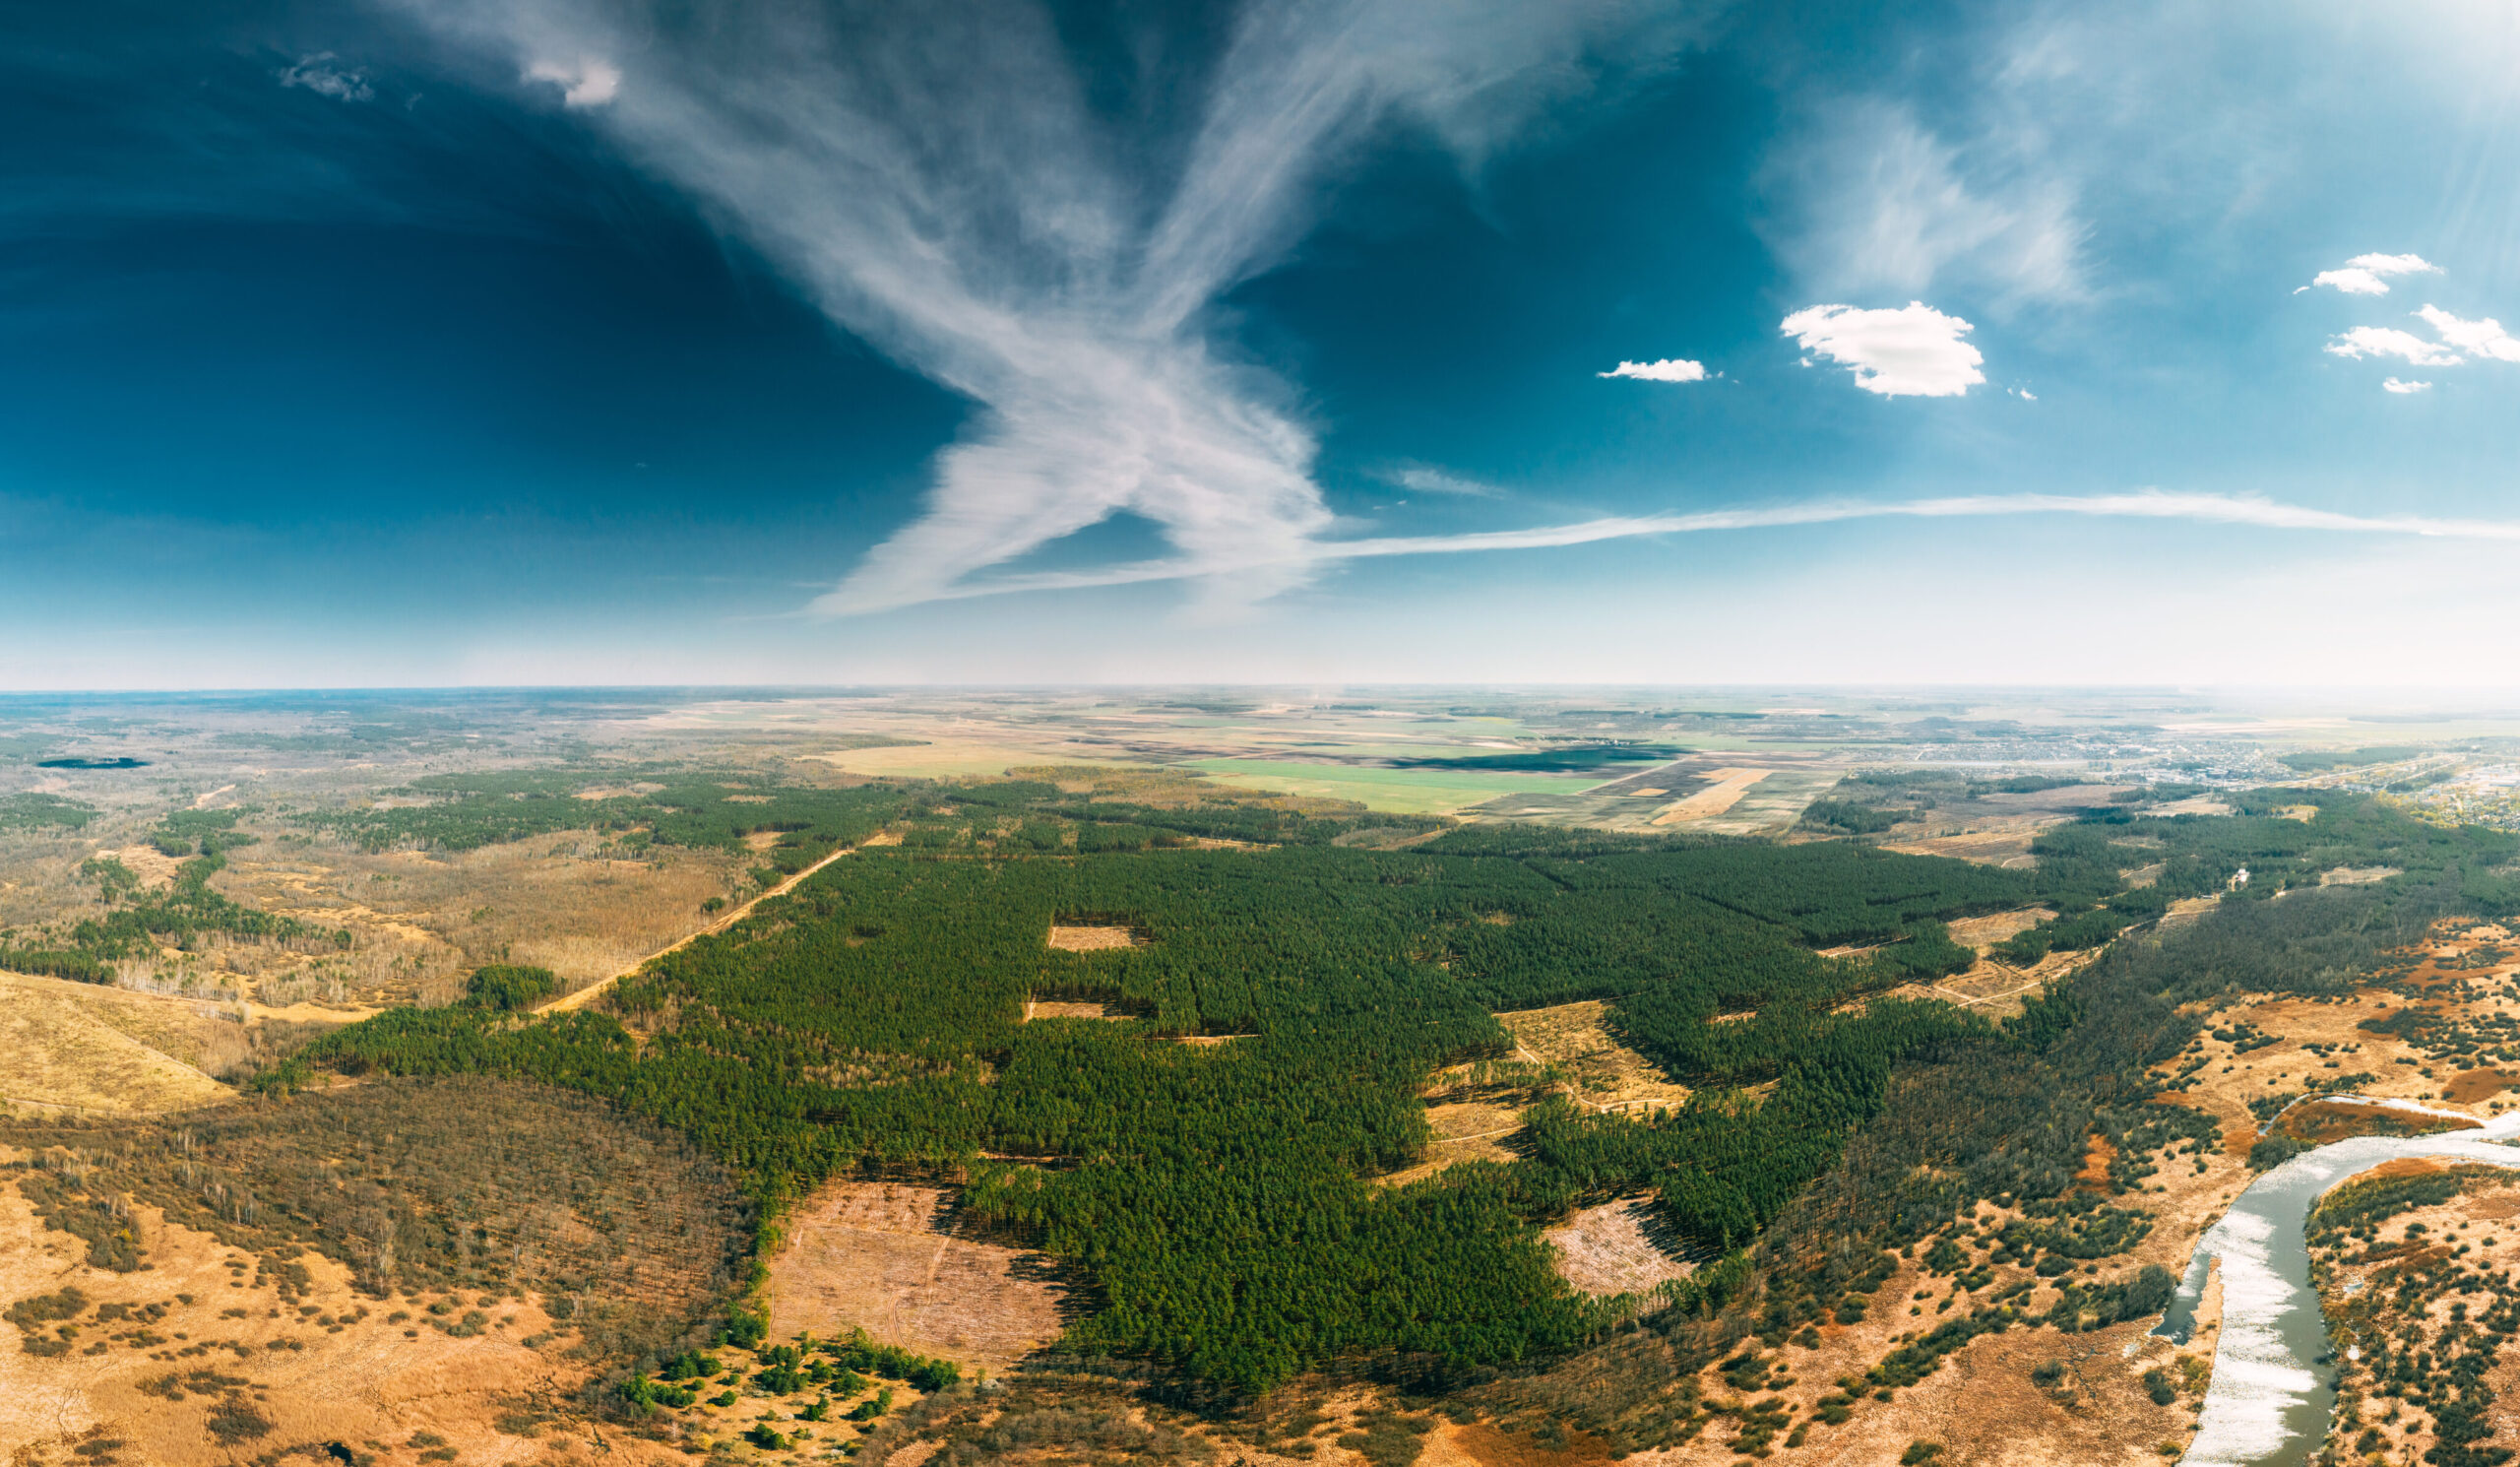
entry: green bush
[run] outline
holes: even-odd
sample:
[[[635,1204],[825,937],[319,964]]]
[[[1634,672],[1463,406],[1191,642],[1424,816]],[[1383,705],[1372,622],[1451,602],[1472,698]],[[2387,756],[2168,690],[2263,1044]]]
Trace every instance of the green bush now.
[[[2310,1144],[2296,1139],[2279,1131],[2267,1135],[2254,1142],[2247,1155],[2246,1164],[2252,1171],[2262,1172],[2270,1170],[2312,1148]]]
[[[513,1011],[527,1008],[555,991],[558,985],[556,975],[549,969],[532,966],[497,964],[476,969],[468,980],[466,1003],[472,1006],[499,1011]]]

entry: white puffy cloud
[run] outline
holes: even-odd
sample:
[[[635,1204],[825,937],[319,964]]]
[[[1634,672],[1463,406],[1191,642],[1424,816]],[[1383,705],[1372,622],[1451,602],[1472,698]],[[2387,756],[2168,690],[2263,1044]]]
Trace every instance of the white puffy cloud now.
[[[2463,359],[2457,352],[2438,343],[2429,342],[2397,328],[2355,327],[2332,339],[2324,349],[2329,353],[2353,359],[2393,356],[2401,357],[2414,365],[2458,365]]]
[[[2444,344],[2472,357],[2520,362],[2520,342],[2507,333],[2497,320],[2490,318],[2469,321],[2427,304],[2415,313],[2433,328]]]
[[[582,58],[572,64],[540,59],[530,66],[526,74],[527,80],[550,83],[563,87],[563,103],[570,107],[598,106],[615,99],[622,77],[617,67],[601,59]]]
[[[2382,387],[2386,392],[2399,395],[2410,395],[2429,391],[2433,385],[2428,381],[2403,381],[2393,375],[2383,380]]]
[[[2427,304],[2414,314],[2431,326],[2440,340],[2431,342],[2397,328],[2358,326],[2330,340],[2324,350],[2332,354],[2354,359],[2396,356],[2418,366],[2456,365],[2475,359],[2520,362],[2520,340],[2511,336],[2495,318],[2469,320]]]
[[[1621,360],[1613,370],[1597,373],[1602,378],[1625,378],[1668,383],[1687,383],[1705,380],[1708,374],[1701,361],[1674,358],[1644,362]]]
[[[2349,294],[2382,295],[2389,292],[2390,287],[2376,273],[2363,269],[2348,267],[2321,272],[2313,278],[2312,286],[2330,287]]]
[[[2312,286],[2330,287],[2349,294],[2377,295],[2389,293],[2390,287],[2383,277],[2419,273],[2440,273],[2440,268],[2414,254],[2395,255],[2368,253],[2356,257],[2340,268],[2322,272],[2313,278]]]
[[[282,87],[303,88],[323,96],[346,102],[363,102],[373,99],[374,93],[363,68],[343,67],[333,52],[321,52],[303,57],[294,65],[280,71],[279,76]]]
[[[1984,383],[1982,352],[1961,339],[1974,328],[1970,322],[1914,301],[1905,309],[1863,309],[1841,304],[1814,305],[1789,315],[1780,325],[1783,333],[1796,339],[1804,351],[1850,367],[1859,389],[1885,396],[1960,396],[1972,385]]]

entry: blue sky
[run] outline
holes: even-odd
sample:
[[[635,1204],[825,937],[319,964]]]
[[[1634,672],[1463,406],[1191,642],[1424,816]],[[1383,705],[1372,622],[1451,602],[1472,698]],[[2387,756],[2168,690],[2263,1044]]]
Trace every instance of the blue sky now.
[[[1437,27],[1418,4],[652,5],[543,0],[229,5],[103,2],[14,20],[0,56],[0,684],[16,688],[674,681],[1252,680],[1894,681],[2510,685],[2520,526],[2520,14],[2493,4],[1716,5],[1464,1]]]

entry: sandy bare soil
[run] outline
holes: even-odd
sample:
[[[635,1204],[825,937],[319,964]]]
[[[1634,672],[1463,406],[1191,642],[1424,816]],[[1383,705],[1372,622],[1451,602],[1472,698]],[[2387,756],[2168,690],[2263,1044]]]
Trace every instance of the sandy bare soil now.
[[[1950,857],[1989,865],[2024,867],[2034,864],[2029,846],[2039,833],[2050,827],[2068,822],[2072,816],[2050,813],[1993,817],[1977,821],[1962,831],[1908,837],[1882,843],[1882,849],[1910,854]]]
[[[1696,822],[1720,816],[1737,804],[1751,786],[1769,777],[1774,771],[1762,768],[1721,768],[1705,772],[1713,783],[1678,800],[1657,814],[1651,822],[1657,826],[1669,826]]]
[[[93,1467],[96,1453],[74,1454],[81,1442],[121,1441],[103,1454],[148,1467],[221,1467],[272,1451],[313,1447],[337,1441],[397,1467],[421,1463],[413,1434],[437,1437],[465,1463],[507,1464],[540,1460],[601,1436],[607,1463],[662,1464],[682,1455],[604,1428],[532,1422],[531,1397],[555,1400],[585,1379],[586,1368],[565,1358],[566,1335],[530,1349],[525,1338],[549,1335],[553,1324],[531,1301],[456,1301],[484,1317],[478,1337],[457,1338],[423,1325],[425,1301],[380,1301],[351,1293],[342,1267],[313,1253],[301,1257],[311,1283],[301,1299],[284,1302],[241,1255],[208,1235],[165,1225],[155,1208],[136,1208],[150,1266],[123,1275],[87,1266],[84,1245],[62,1233],[48,1233],[14,1186],[0,1186],[0,1300],[14,1302],[75,1288],[89,1299],[65,1355],[48,1359],[25,1351],[14,1328],[0,1338],[0,1441],[14,1449],[10,1467]],[[97,1306],[122,1306],[138,1316],[100,1320]],[[234,1438],[224,1443],[209,1430],[222,1416]]]
[[[1955,942],[1983,953],[1991,947],[2055,917],[2055,910],[2044,907],[2033,907],[1956,921],[1947,924],[1947,929]]]
[[[1048,947],[1055,950],[1078,952],[1126,948],[1139,945],[1137,937],[1130,927],[1111,925],[1054,925],[1048,928],[1046,942]]]
[[[1047,1018],[1080,1018],[1098,1020],[1121,1020],[1130,1016],[1122,1012],[1114,1011],[1102,1002],[1063,1000],[1029,1000],[1026,1006],[1025,1022]]]
[[[1572,1433],[1561,1445],[1546,1445],[1528,1435],[1511,1434],[1482,1423],[1463,1425],[1440,1421],[1426,1436],[1418,1467],[1592,1467],[1614,1460],[1607,1448],[1596,1439]]]
[[[798,1208],[786,1225],[787,1244],[771,1262],[767,1289],[774,1339],[807,1329],[820,1337],[861,1327],[877,1340],[998,1372],[1056,1337],[1065,1326],[1068,1292],[1041,1255],[957,1235],[951,1193],[938,1187],[882,1181],[841,1181],[827,1184]]]
[[[1679,1252],[1677,1242],[1654,1201],[1639,1198],[1618,1200],[1576,1211],[1564,1224],[1545,1230],[1544,1237],[1559,1250],[1556,1262],[1559,1273],[1577,1290],[1596,1297],[1646,1292],[1663,1283],[1687,1276],[1692,1266]]]
[[[1497,1015],[1516,1039],[1523,1058],[1555,1067],[1571,1087],[1570,1094],[1583,1105],[1596,1110],[1623,1110],[1679,1105],[1692,1092],[1671,1081],[1640,1053],[1618,1042],[1605,1027],[1606,1001],[1587,1001]]]
[[[135,844],[114,850],[99,849],[94,854],[96,860],[116,860],[134,873],[144,887],[160,888],[170,885],[181,863],[180,859],[168,857],[148,844]]]
[[[2155,806],[2150,813],[2161,816],[2170,816],[2185,814],[2204,815],[2232,815],[2237,813],[2236,807],[2209,795],[2200,795],[2183,799]]]
[[[2401,869],[2382,865],[2362,867],[2340,866],[2321,873],[2320,882],[2321,886],[2375,884],[2402,873]]]

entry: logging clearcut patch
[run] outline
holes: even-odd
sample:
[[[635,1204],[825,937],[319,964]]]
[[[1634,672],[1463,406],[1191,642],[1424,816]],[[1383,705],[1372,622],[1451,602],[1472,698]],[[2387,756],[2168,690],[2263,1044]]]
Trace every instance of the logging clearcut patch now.
[[[1680,1256],[1677,1239],[1649,1199],[1623,1199],[1576,1211],[1565,1224],[1546,1230],[1544,1236],[1557,1247],[1557,1269],[1572,1287],[1595,1297],[1647,1291],[1664,1282],[1686,1276],[1692,1265]]]
[[[1091,951],[1124,948],[1140,945],[1131,927],[1116,925],[1053,925],[1048,928],[1047,944],[1051,949],[1067,951]]]

